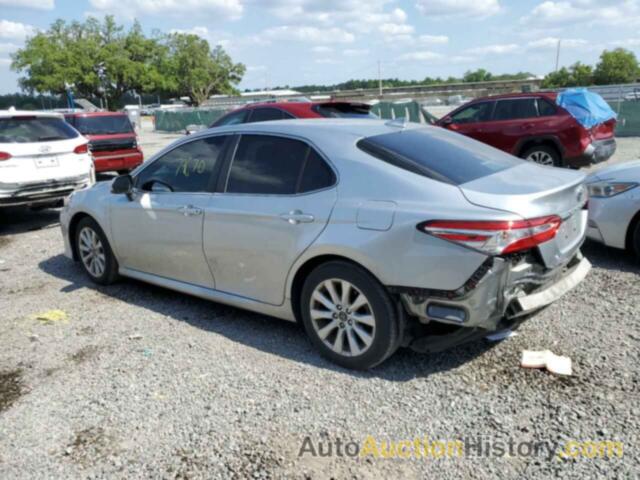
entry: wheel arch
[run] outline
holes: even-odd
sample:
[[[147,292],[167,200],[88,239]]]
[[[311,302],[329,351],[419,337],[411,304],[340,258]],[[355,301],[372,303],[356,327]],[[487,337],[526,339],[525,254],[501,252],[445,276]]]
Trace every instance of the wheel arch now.
[[[342,261],[353,265],[364,270],[384,286],[379,277],[369,268],[352,258],[339,254],[329,253],[321,254],[305,259],[303,263],[297,267],[293,276],[288,290],[290,297],[291,307],[296,321],[301,324],[301,313],[300,298],[303,286],[306,279],[311,272],[320,265],[333,261]]]
[[[634,232],[637,226],[640,222],[640,211],[638,211],[632,218],[627,229],[625,240],[625,245],[626,249],[630,251],[634,251],[633,238]]]
[[[548,146],[554,148],[558,153],[562,162],[564,163],[564,149],[562,145],[558,139],[552,136],[542,136],[538,137],[531,137],[520,140],[516,148],[516,156],[520,157],[523,153],[532,147],[542,145]]]
[[[73,258],[76,261],[78,261],[80,257],[79,256],[76,241],[76,236],[77,228],[81,220],[85,218],[90,218],[97,223],[104,233],[106,232],[104,227],[98,219],[93,215],[84,211],[79,211],[74,213],[69,222],[68,232],[69,240],[71,246]]]

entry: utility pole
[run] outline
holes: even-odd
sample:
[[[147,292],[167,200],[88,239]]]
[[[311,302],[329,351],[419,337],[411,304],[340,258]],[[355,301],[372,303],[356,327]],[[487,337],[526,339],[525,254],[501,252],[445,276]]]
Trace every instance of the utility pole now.
[[[378,72],[378,76],[379,94],[381,100],[382,98],[382,85],[381,66],[381,61],[379,60],[377,62]]]
[[[561,39],[559,39],[557,45],[556,59],[555,70],[557,72],[559,68],[559,64],[561,47]]]

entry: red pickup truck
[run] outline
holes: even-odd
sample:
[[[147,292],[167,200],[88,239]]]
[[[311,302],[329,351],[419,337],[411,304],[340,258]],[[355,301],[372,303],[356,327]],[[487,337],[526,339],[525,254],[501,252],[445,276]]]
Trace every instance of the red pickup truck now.
[[[75,112],[65,114],[65,120],[89,140],[89,148],[93,156],[96,172],[116,171],[120,174],[127,173],[143,162],[143,154],[138,145],[136,133],[126,113],[120,112]]]

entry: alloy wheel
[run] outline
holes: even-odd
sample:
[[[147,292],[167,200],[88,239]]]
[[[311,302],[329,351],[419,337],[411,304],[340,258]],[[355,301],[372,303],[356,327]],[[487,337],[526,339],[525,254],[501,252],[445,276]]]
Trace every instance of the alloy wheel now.
[[[82,262],[88,272],[94,277],[99,278],[104,274],[106,266],[106,256],[104,247],[97,233],[91,227],[85,227],[80,231],[79,238],[79,244],[78,246]]]
[[[369,349],[373,342],[376,328],[376,322],[370,302],[363,293],[348,281],[334,278],[323,281],[314,290],[311,297],[310,308],[311,323],[317,335],[331,350],[340,355],[347,356],[356,356],[361,355]]]
[[[535,151],[527,156],[527,160],[543,165],[550,166],[554,166],[554,161],[552,157],[549,153],[542,151]]]

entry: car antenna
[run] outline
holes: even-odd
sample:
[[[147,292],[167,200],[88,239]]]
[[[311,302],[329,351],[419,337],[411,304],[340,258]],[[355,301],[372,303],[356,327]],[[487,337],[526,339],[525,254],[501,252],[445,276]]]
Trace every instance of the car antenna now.
[[[407,127],[408,121],[407,117],[399,117],[384,123],[387,125],[393,127],[401,128],[403,130]]]

